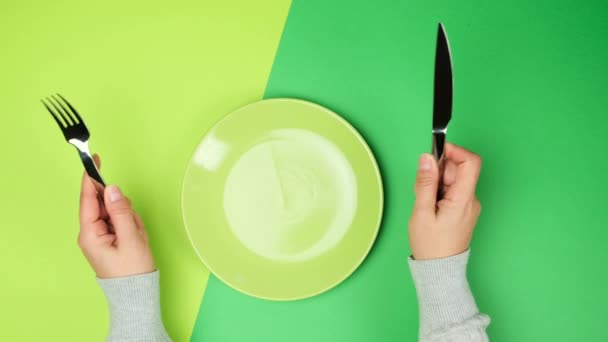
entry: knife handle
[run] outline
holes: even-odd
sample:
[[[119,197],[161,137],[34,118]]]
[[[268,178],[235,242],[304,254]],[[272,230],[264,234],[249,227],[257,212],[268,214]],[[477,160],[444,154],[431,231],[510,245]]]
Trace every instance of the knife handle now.
[[[444,152],[445,140],[446,136],[445,132],[433,132],[432,147],[432,152],[435,157],[438,164],[439,176],[438,186],[437,201],[441,200],[444,194],[443,187],[443,177],[445,166],[445,159]]]

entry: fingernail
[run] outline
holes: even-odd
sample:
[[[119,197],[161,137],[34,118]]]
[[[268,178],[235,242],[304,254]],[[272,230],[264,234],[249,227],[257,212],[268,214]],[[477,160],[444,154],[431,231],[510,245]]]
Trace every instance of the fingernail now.
[[[114,202],[120,200],[123,196],[120,190],[117,186],[114,185],[110,185],[109,188],[109,192],[110,202]]]
[[[419,163],[419,169],[422,171],[427,171],[431,170],[432,166],[431,156],[427,154],[423,154],[420,158]]]

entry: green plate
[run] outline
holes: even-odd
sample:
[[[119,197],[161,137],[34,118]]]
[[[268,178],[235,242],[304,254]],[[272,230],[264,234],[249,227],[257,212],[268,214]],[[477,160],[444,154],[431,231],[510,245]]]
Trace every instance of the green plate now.
[[[190,239],[198,255],[212,273],[234,289],[255,297],[274,300],[294,300],[313,296],[334,287],[349,276],[361,263],[371,248],[378,232],[383,208],[383,194],[381,176],[371,150],[352,126],[330,110],[309,102],[291,99],[270,99],[250,104],[227,115],[208,132],[196,149],[188,165],[183,183],[182,206],[185,225]]]

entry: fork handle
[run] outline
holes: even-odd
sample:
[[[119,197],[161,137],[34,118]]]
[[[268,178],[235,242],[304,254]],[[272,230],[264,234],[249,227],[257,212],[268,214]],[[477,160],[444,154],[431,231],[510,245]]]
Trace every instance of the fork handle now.
[[[105,183],[89,151],[82,151],[78,149],[80,157],[87,173],[94,184],[98,194],[103,201],[104,187],[105,189]]]

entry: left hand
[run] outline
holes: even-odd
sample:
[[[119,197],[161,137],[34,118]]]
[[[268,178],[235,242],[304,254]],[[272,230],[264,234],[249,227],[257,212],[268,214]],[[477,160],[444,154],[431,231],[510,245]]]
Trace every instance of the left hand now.
[[[153,272],[156,268],[148,242],[148,238],[141,218],[132,208],[130,200],[123,194],[117,186],[111,185],[105,188],[105,202],[100,201],[94,185],[89,177],[85,172],[82,182],[80,205],[80,228],[78,243],[82,251],[99,278],[113,278]],[[99,158],[95,156],[96,164],[100,165]]]

